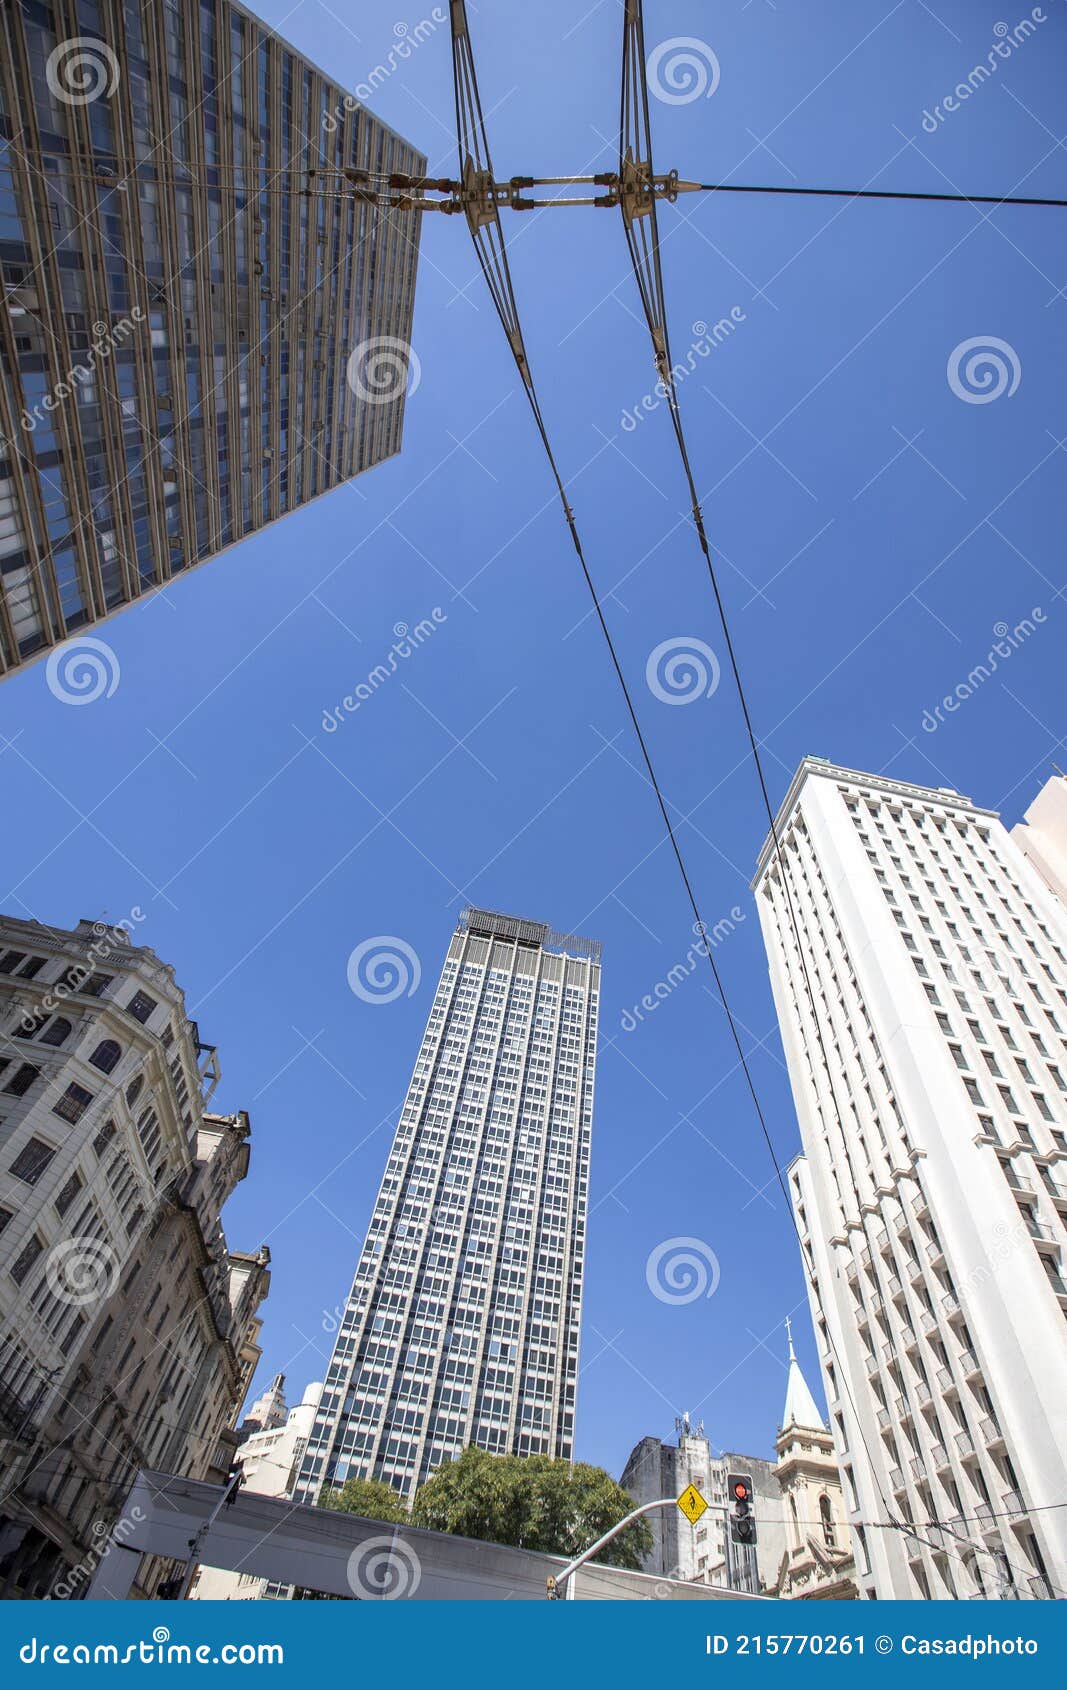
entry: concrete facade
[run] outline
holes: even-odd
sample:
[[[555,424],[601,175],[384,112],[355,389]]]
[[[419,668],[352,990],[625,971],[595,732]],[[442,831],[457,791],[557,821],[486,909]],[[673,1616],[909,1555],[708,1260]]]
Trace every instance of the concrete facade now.
[[[679,1495],[692,1483],[710,1505],[695,1526],[677,1509],[657,1511],[648,1517],[654,1544],[643,1570],[658,1576],[697,1581],[751,1594],[774,1592],[786,1544],[780,1488],[773,1460],[728,1452],[714,1454],[701,1422],[694,1428],[686,1416],[676,1422],[677,1444],[671,1445],[653,1436],[643,1438],[629,1455],[620,1482],[638,1504]],[[730,1543],[726,1522],[730,1502],[726,1492],[726,1477],[731,1471],[751,1476],[757,1529],[757,1548]]]
[[[69,933],[5,917],[0,926],[0,1589],[4,1596],[84,1595],[102,1543],[137,1470],[152,1459],[199,1478],[222,1479],[238,1441],[230,1426],[258,1363],[258,1308],[269,1286],[269,1253],[229,1250],[222,1228],[221,1207],[249,1167],[249,1117],[214,1115],[205,1107],[219,1077],[216,1052],[202,1042],[169,966],[122,931],[86,921]]]
[[[1067,777],[1059,774],[1049,780],[1025,813],[1024,821],[1016,825],[1011,831],[1012,840],[1027,857],[1052,892],[1067,906]]]
[[[600,946],[594,941],[556,933],[541,923],[474,909],[466,911],[450,944],[334,1350],[296,1494],[303,1501],[352,1476],[382,1479],[408,1498],[439,1464],[473,1443],[491,1452],[570,1457],[573,1445],[600,979]]]
[[[323,1387],[318,1381],[307,1386],[300,1403],[286,1412],[283,1399],[284,1376],[277,1376],[269,1392],[256,1403],[241,1429],[251,1425],[255,1428],[242,1437],[238,1455],[244,1475],[243,1491],[285,1499],[292,1495]],[[190,1592],[191,1600],[260,1600],[270,1593],[267,1581],[245,1571],[229,1571],[202,1565]]]
[[[836,1450],[844,1484],[861,1597],[1047,1597],[1067,1594],[1067,1517],[1049,1506],[1067,1495],[1067,945],[1067,911],[994,815],[956,793],[869,775],[806,758],[776,820],[780,851],[767,840],[754,886],[804,1150],[788,1171]]]

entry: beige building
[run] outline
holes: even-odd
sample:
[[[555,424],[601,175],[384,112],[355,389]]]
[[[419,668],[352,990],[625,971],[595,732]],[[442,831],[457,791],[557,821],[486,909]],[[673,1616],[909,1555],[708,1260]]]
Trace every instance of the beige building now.
[[[249,1117],[206,1112],[218,1075],[216,1052],[202,1042],[170,967],[124,931],[142,917],[115,928],[83,920],[73,932],[5,918],[0,931],[0,1596],[82,1596],[137,1470],[147,1466],[218,1481],[228,1471],[238,1435],[229,1428],[259,1359],[257,1309],[269,1286],[269,1252],[232,1253],[224,1238],[220,1209],[249,1166]],[[138,1593],[149,1594],[159,1575],[148,1563]]]
[[[785,1523],[786,1543],[778,1571],[776,1594],[782,1598],[851,1600],[857,1597],[849,1530],[833,1442],[798,1363],[790,1331],[788,1384],[782,1423],[776,1442],[778,1459],[776,1471]]]
[[[321,1381],[307,1385],[300,1403],[286,1411],[283,1374],[276,1377],[270,1390],[257,1400],[243,1424],[239,1456],[244,1475],[244,1491],[266,1496],[286,1498],[291,1497],[322,1390]],[[268,1581],[247,1572],[223,1570],[204,1565],[199,1571],[189,1597],[201,1600],[254,1600],[288,1593],[288,1587],[271,1587]]]
[[[1028,859],[1049,888],[1063,903],[1067,905],[1067,778],[1059,773],[1049,780],[1025,813],[1024,820],[1011,830],[1011,838]]]

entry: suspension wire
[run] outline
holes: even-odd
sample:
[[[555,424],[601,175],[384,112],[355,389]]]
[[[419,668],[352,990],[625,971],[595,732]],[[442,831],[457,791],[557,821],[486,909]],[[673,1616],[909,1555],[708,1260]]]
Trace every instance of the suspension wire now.
[[[693,523],[705,562],[741,708],[787,906],[831,1103],[844,1137],[842,1118],[790,884],[790,867],[781,841],[711,550],[687,447],[670,353],[655,193],[620,195],[625,235],[690,496]],[[650,112],[648,98],[642,0],[625,0],[620,117],[619,176],[623,182],[628,164],[638,164],[649,183],[653,176]],[[825,1330],[862,1441],[877,1492],[888,1517],[883,1527],[900,1530],[939,1553],[945,1548],[920,1537],[913,1526],[899,1518],[884,1491],[829,1322]],[[955,199],[966,196],[861,193],[854,197]],[[803,1240],[775,1157],[775,1169],[786,1198],[805,1264]],[[845,194],[844,190],[781,190],[817,194]],[[968,1540],[935,1521],[939,1530],[966,1544]],[[774,192],[779,190],[732,187],[726,191]],[[1015,203],[982,197],[978,203]],[[805,1273],[818,1300],[813,1274]],[[1019,201],[1023,203],[1064,204],[1057,201]],[[824,1106],[815,1095],[820,1115]],[[1026,1579],[1036,1576],[1028,1567]],[[1004,1565],[1012,1565],[1002,1553]]]
[[[716,193],[786,194],[802,196],[910,201],[948,202],[976,204],[1067,207],[1067,200],[1055,198],[1006,196],[862,189],[816,188],[796,186],[746,185],[728,183],[710,184],[701,183],[693,185],[699,190]]]

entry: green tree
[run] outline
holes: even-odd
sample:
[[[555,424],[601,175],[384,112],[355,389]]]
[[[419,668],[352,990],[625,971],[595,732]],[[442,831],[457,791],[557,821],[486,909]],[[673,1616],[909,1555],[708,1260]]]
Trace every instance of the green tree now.
[[[389,1485],[381,1481],[353,1478],[347,1480],[342,1486],[323,1491],[318,1506],[351,1513],[367,1518],[396,1523],[406,1523],[409,1517],[407,1505],[402,1497]]]
[[[411,1515],[412,1524],[457,1535],[554,1554],[576,1556],[635,1507],[633,1499],[603,1468],[533,1454],[529,1457],[492,1455],[471,1445],[454,1461],[445,1461],[417,1493]],[[601,1551],[598,1562],[639,1570],[652,1545],[652,1533],[645,1519],[635,1522]]]

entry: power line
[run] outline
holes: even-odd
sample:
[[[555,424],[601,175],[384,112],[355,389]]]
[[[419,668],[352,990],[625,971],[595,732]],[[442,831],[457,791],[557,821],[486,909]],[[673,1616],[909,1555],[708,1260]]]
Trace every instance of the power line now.
[[[596,587],[586,561],[574,514],[551,446],[525,348],[493,183],[491,160],[463,0],[451,0],[453,74],[459,156],[464,188],[463,206],[481,268],[513,354],[552,473],[578,560],[623,696],[699,932],[706,933],[699,906]],[[656,354],[669,367],[665,318],[660,310],[657,324],[651,313],[662,296],[658,240],[631,232],[645,194],[637,183],[628,217],[625,198],[620,201],[653,335],[657,326],[663,335]],[[704,948],[744,1076],[803,1256],[803,1242],[740,1036],[711,948]],[[754,754],[758,754],[703,526],[703,520],[678,417],[675,426],[692,493],[694,522],[707,560]],[[648,135],[647,86],[624,68],[623,114],[640,112]],[[634,21],[641,36],[640,0],[627,0],[623,44],[630,41]],[[890,1527],[918,1534],[896,1519],[882,1490],[868,1448],[868,1458]],[[620,181],[625,182],[628,164],[633,178],[633,153],[620,157]],[[944,1544],[925,1544],[936,1553],[945,1553]],[[760,768],[760,778],[768,808],[770,803]]]
[[[862,189],[818,188],[796,186],[746,185],[728,183],[708,184],[703,183],[692,185],[699,191],[718,193],[780,194],[802,196],[911,201],[950,202],[972,204],[1067,207],[1067,200],[1054,198],[1005,196]]]

